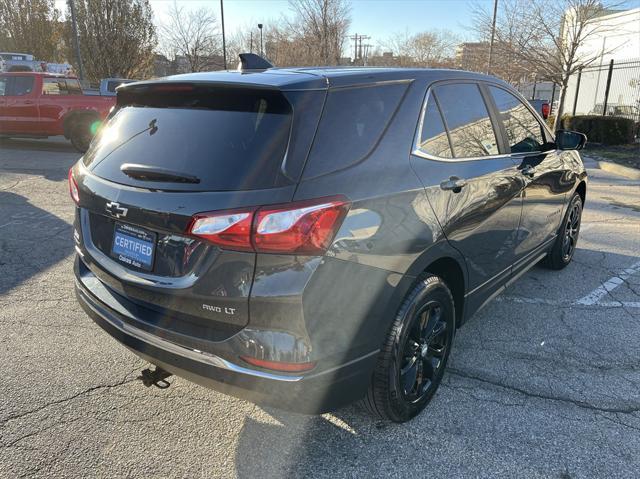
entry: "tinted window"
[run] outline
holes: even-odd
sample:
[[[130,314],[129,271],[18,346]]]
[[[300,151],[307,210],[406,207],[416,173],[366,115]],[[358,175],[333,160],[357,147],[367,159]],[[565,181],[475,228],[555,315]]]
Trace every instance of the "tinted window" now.
[[[368,155],[381,137],[399,104],[408,85],[398,83],[378,86],[335,89],[329,91],[310,157],[305,172],[305,177],[311,177],[337,170],[358,162]]]
[[[499,154],[496,136],[485,104],[478,86],[472,83],[465,84],[447,84],[435,88],[435,93],[450,135],[453,153],[456,158],[480,157]]]
[[[502,89],[494,87],[489,87],[507,134],[508,142],[512,153],[543,151],[542,147],[545,142],[542,127],[536,118],[523,103],[510,93]]]
[[[188,93],[167,91],[129,96],[125,101],[130,104],[121,108],[114,114],[84,157],[84,162],[97,175],[115,182],[143,187],[162,187],[160,183],[145,182],[131,178],[120,171],[120,167],[124,162],[162,168],[199,177],[199,184],[166,184],[167,189],[208,191],[243,190],[274,187],[288,144],[291,120],[291,107],[281,93],[267,91],[259,92],[242,89],[210,89]]]
[[[0,77],[0,96],[4,96],[6,91],[7,91],[7,77]]]
[[[429,97],[425,111],[418,148],[424,152],[431,155],[442,158],[452,158],[452,153],[448,138],[445,130],[441,115],[433,95],[429,95]]]
[[[8,88],[8,95],[16,96],[20,96],[27,95],[31,93],[33,89],[34,80],[33,77],[27,76],[14,76],[16,77],[11,77],[10,88]]]

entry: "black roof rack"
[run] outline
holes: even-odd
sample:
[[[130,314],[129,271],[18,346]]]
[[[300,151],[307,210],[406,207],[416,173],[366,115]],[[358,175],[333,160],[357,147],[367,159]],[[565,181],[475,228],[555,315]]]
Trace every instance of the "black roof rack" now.
[[[273,65],[265,59],[257,54],[249,53],[239,53],[240,60],[240,64],[238,66],[238,70],[243,71],[251,70],[255,71],[258,70],[265,70],[273,67]]]

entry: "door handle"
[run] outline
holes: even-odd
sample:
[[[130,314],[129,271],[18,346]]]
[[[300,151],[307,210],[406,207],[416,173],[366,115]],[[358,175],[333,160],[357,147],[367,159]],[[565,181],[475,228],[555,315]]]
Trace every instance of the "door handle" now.
[[[466,180],[459,178],[455,176],[451,176],[449,179],[444,181],[440,183],[440,189],[447,191],[452,191],[456,193],[460,192],[463,187],[466,186],[467,182]]]
[[[34,101],[30,100],[26,100],[22,103],[26,105],[30,105],[34,104]]]
[[[534,176],[536,172],[536,168],[535,167],[530,165],[526,165],[521,171],[522,174],[529,177],[533,177]]]

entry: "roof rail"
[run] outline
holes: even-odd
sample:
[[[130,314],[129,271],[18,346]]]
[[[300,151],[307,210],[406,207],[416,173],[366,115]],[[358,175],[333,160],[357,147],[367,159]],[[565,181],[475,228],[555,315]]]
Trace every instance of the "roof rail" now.
[[[262,57],[256,54],[250,53],[239,53],[240,61],[238,68],[239,71],[260,71],[268,69],[273,68],[272,64]]]

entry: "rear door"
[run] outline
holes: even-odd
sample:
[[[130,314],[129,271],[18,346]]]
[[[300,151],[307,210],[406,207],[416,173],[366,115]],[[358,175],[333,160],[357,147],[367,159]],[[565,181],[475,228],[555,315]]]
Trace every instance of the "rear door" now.
[[[524,267],[534,256],[542,254],[558,230],[562,216],[566,193],[573,183],[563,180],[567,172],[562,156],[562,152],[556,150],[553,140],[531,108],[513,94],[502,87],[492,85],[487,87],[499,113],[500,123],[504,130],[505,140],[513,161],[517,164],[519,181],[523,184],[523,211],[515,251],[515,259]]]
[[[485,96],[476,82],[449,82],[437,84],[429,89],[413,151],[412,164],[425,186],[428,198],[449,242],[464,255],[467,264],[469,283],[468,313],[475,310],[508,280],[514,259],[516,238],[521,212],[521,183],[516,165],[505,151],[496,121],[489,110]]]
[[[64,116],[69,105],[66,99],[69,95],[82,95],[78,80],[72,79],[66,79],[62,77],[50,77],[43,78],[42,89],[40,100],[40,114],[43,131],[54,131],[60,128],[60,119]]]

